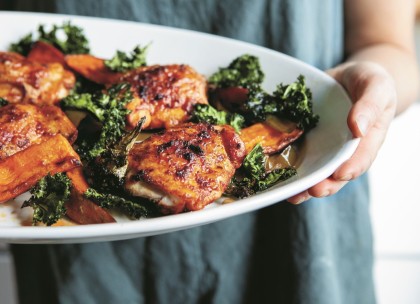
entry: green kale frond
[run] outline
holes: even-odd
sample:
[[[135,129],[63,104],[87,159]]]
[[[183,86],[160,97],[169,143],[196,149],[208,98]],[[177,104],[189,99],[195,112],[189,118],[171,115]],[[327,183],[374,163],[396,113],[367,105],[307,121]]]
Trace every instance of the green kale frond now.
[[[98,190],[106,192],[118,192],[123,193],[124,179],[128,165],[127,156],[141,131],[143,125],[145,121],[144,117],[133,130],[124,133],[119,141],[108,147],[102,154],[91,161],[86,172],[87,175],[90,179],[93,187]]]
[[[136,202],[117,195],[100,193],[93,188],[89,188],[85,193],[85,197],[91,200],[101,207],[107,209],[113,209],[118,210],[132,218],[137,219],[144,217],[149,217],[155,213],[149,208],[139,202]]]
[[[244,117],[242,115],[235,113],[229,113],[225,111],[219,111],[213,107],[209,105],[203,104],[196,104],[192,113],[192,121],[197,122],[203,122],[216,125],[231,125],[238,133],[243,128],[245,121]]]
[[[253,124],[257,122],[261,122],[266,120],[268,114],[271,114],[276,111],[276,105],[270,102],[270,95],[264,91],[260,88],[256,88],[249,91],[247,100],[237,110],[244,116],[246,120],[246,124],[249,125]]]
[[[30,33],[26,35],[17,42],[16,43],[12,43],[9,48],[9,51],[18,53],[24,56],[27,56],[31,49],[34,42],[32,33]]]
[[[53,45],[65,54],[82,54],[90,52],[89,43],[84,33],[82,28],[72,25],[70,21],[64,23],[61,25],[53,25],[51,30],[47,31],[44,25],[39,25],[36,36],[30,33],[22,38],[21,40],[16,43],[11,44],[10,50],[21,54],[25,56],[29,53],[32,46],[36,41],[43,41]],[[62,39],[59,37],[61,36],[65,37]]]
[[[34,209],[33,222],[34,226],[37,222],[41,222],[49,226],[55,223],[66,214],[65,202],[69,200],[72,183],[65,173],[58,173],[54,175],[49,174],[40,180],[38,182],[30,191],[31,195],[30,199],[25,201],[21,208],[30,206]]]
[[[5,99],[0,97],[0,107],[2,107],[7,105],[10,103]]]
[[[312,94],[306,85],[304,76],[300,75],[294,83],[286,85],[280,84],[272,94],[267,93],[262,87],[262,82],[264,77],[257,57],[249,55],[244,55],[237,58],[226,68],[222,68],[209,78],[209,82],[217,88],[210,89],[211,97],[216,98],[215,103],[219,103],[226,108],[242,115],[245,119],[245,125],[249,125],[266,120],[268,115],[274,115],[281,119],[291,121],[296,123],[298,128],[307,131],[315,127],[318,123],[319,117],[313,113]],[[217,94],[217,89],[221,90],[233,87],[242,87],[247,89],[246,98],[240,103]],[[211,90],[215,90],[215,95]]]
[[[319,120],[319,116],[313,113],[312,93],[306,86],[304,77],[301,74],[294,83],[287,85],[280,84],[271,95],[260,89],[253,90],[248,93],[248,99],[237,109],[245,118],[247,125],[267,120],[267,115],[273,115],[282,120],[290,121],[296,123],[297,127],[305,131],[308,131],[316,126]]]
[[[105,109],[99,106],[95,100],[95,96],[89,93],[83,93],[81,94],[72,94],[68,96],[61,100],[61,106],[66,109],[75,109],[89,112],[101,122],[105,120]]]
[[[266,171],[265,168],[266,156],[263,151],[261,144],[257,144],[248,154],[245,158],[242,165],[244,170],[248,173],[246,174],[252,177],[252,178],[259,179],[263,176],[264,176]]]
[[[127,104],[131,101],[133,97],[130,89],[130,85],[126,83],[122,83],[112,86],[106,93],[92,94],[88,93],[71,95],[62,100],[61,105],[65,108],[73,108],[86,111],[92,114],[101,124],[101,129],[99,134],[96,138],[88,140],[82,137],[76,143],[79,148],[78,152],[84,161],[89,161],[100,155],[117,142],[118,142],[125,133],[126,123],[126,116],[131,112],[125,108]]]
[[[225,68],[221,68],[214,74],[209,78],[209,83],[221,88],[232,87],[242,87],[247,88],[251,86],[263,84],[262,83],[264,79],[264,74],[261,68],[258,57],[246,54],[237,58],[229,64],[229,66]]]
[[[298,128],[307,131],[315,127],[319,120],[319,116],[313,113],[312,94],[310,90],[306,87],[304,75],[300,75],[294,83],[287,85],[279,84],[276,90],[273,94],[273,97],[278,100],[278,116],[281,118],[285,118],[293,122],[297,123]]]
[[[250,196],[267,189],[275,184],[275,183],[286,180],[297,174],[296,169],[292,167],[277,169],[267,172],[265,168],[266,156],[261,145],[257,144],[250,153],[246,156],[240,169],[239,168],[240,175],[234,177],[225,192],[225,194],[240,198],[242,198]]]
[[[278,182],[286,180],[296,175],[297,174],[297,170],[296,169],[292,167],[287,167],[289,168],[282,168],[276,169],[266,174],[262,179],[257,182],[256,188],[258,192],[261,191],[265,190],[269,188]]]
[[[50,31],[46,31],[43,25],[39,26],[38,30],[39,36],[39,40],[52,44],[60,50],[65,54],[82,54],[89,53],[90,49],[88,40],[84,34],[83,29],[77,26],[71,24],[71,22],[65,22],[60,26],[54,25]],[[62,41],[59,37],[59,33],[63,33],[65,37]]]
[[[138,45],[132,50],[131,54],[127,54],[121,51],[117,51],[115,55],[109,60],[105,60],[105,66],[110,70],[116,72],[123,72],[137,68],[142,66],[146,66],[146,58],[147,52],[149,45],[142,48]]]

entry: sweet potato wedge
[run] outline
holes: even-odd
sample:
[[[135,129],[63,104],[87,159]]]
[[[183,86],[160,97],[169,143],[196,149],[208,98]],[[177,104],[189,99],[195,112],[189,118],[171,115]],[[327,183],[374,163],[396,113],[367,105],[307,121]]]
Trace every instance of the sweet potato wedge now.
[[[66,202],[65,206],[66,208],[66,215],[73,221],[80,225],[91,224],[111,223],[116,221],[106,210],[100,207],[76,191],[71,192],[70,200]]]
[[[70,219],[78,224],[91,224],[110,223],[115,222],[115,219],[104,209],[100,207],[88,199],[83,196],[83,194],[89,187],[89,186],[84,177],[82,167],[76,167],[65,174],[71,179],[73,187],[71,194],[70,199],[65,205],[66,209],[66,214]]]
[[[1,161],[0,162],[0,202],[8,200],[23,193],[35,185],[37,181],[48,174],[55,174],[59,172],[65,172],[73,168],[81,165],[80,157],[75,152],[66,138],[58,134],[39,144],[33,145],[28,148],[17,153]]]
[[[301,136],[303,133],[303,131],[297,128],[296,128],[289,132],[284,132],[277,129],[267,123],[257,123],[241,130],[240,136],[244,143],[247,154],[251,151],[256,144],[260,143],[262,146],[265,154],[273,154],[281,150]]]
[[[7,158],[18,152],[26,149],[34,144],[38,144],[56,134],[60,134],[67,138],[70,143],[74,142],[77,136],[77,129],[60,108],[55,106],[44,106],[40,107],[32,104],[10,104],[0,108],[0,160]]]
[[[58,63],[63,64],[61,65],[66,66],[66,63],[64,59],[64,54],[59,50],[52,45],[48,43],[41,41],[37,41],[33,46],[26,59],[43,64]]]
[[[101,84],[112,84],[118,82],[121,78],[123,74],[114,72],[108,70],[104,63],[104,60],[87,54],[78,54],[76,55],[69,55],[65,56],[65,61],[67,65],[73,70],[80,74],[84,77],[96,83]]]
[[[81,194],[85,193],[89,186],[84,176],[82,167],[77,167],[65,173],[72,182],[72,185],[76,192],[80,193]]]

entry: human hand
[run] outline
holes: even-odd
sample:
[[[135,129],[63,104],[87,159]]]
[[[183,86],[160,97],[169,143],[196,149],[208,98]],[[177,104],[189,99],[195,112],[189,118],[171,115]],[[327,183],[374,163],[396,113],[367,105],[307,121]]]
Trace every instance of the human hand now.
[[[294,196],[288,199],[289,203],[297,204],[301,203],[312,197],[325,197],[336,193],[349,181],[357,178],[368,170],[375,158],[386,136],[389,126],[395,115],[397,103],[395,84],[389,73],[379,65],[371,62],[349,62],[340,65],[326,72],[342,84],[349,94],[353,104],[348,116],[347,123],[354,137],[361,138],[360,142],[355,152],[350,159],[344,163],[329,177],[305,191]]]

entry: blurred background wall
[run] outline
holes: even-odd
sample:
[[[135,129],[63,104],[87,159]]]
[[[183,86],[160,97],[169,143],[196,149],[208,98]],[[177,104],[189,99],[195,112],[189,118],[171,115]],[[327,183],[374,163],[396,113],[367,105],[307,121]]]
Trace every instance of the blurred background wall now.
[[[395,119],[383,147],[373,165],[370,171],[370,178],[372,193],[371,210],[375,240],[375,251],[376,261],[374,273],[379,304],[390,304],[394,303],[415,304],[420,303],[420,190],[420,135],[420,99],[410,109]],[[417,1],[418,14],[415,31],[416,38],[417,56],[420,62],[420,1]]]

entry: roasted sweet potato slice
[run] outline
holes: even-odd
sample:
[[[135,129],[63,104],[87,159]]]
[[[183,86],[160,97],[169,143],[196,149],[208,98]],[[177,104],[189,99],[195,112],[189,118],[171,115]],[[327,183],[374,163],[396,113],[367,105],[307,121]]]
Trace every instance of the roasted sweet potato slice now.
[[[77,167],[67,172],[66,173],[68,177],[72,182],[72,185],[76,192],[77,192],[81,194],[85,193],[89,186],[84,176],[82,167]]]
[[[289,132],[281,131],[267,123],[257,123],[241,130],[240,136],[245,144],[247,154],[251,151],[256,144],[260,143],[262,146],[265,154],[273,154],[281,150],[301,136],[303,133],[303,131],[297,128],[294,129]]]
[[[83,196],[83,194],[89,187],[89,186],[84,177],[83,172],[81,167],[77,167],[67,172],[67,176],[71,179],[73,187],[71,194],[70,199],[65,205],[67,210],[66,215],[73,221],[79,224],[93,224],[108,223],[115,222],[115,219],[105,210]]]
[[[104,64],[104,60],[87,54],[78,54],[76,55],[69,55],[65,56],[65,61],[70,68],[80,74],[84,77],[96,83],[101,84],[112,84],[118,82],[121,78],[123,74],[110,71]]]
[[[55,174],[59,172],[64,172],[81,165],[79,157],[73,149],[67,139],[61,135],[58,134],[39,144],[33,145],[28,148],[17,153],[1,161],[0,162],[0,202],[8,200],[23,193],[35,185],[37,181],[48,174]]]
[[[111,223],[116,221],[106,210],[100,207],[82,195],[74,191],[72,191],[69,201],[65,203],[66,211],[66,215],[73,221],[81,225],[92,224]]]
[[[55,106],[38,106],[30,104],[10,104],[0,108],[0,160],[7,158],[18,152],[26,149],[33,144],[38,144],[56,134],[60,134],[67,138],[70,143],[74,142],[77,136],[77,129],[60,108]]]
[[[52,45],[48,43],[41,41],[37,41],[33,46],[26,59],[43,64],[58,63],[63,64],[61,65],[66,66],[66,63],[64,59],[64,54],[59,50]]]

